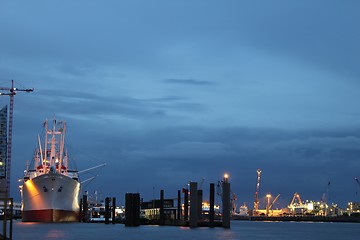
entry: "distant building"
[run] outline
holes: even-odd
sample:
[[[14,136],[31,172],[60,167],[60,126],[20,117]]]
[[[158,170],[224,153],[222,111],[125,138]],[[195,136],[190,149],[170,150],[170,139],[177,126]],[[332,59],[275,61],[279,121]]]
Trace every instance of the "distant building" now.
[[[6,172],[7,152],[7,105],[0,110],[0,198],[2,198],[6,197]]]
[[[360,202],[349,202],[348,204],[347,211],[349,215],[360,215]]]
[[[160,213],[161,201],[157,199],[158,200],[154,200],[147,202],[142,202],[141,205],[141,212],[143,216],[144,217],[151,220],[156,219],[160,219]],[[174,200],[172,199],[164,199],[164,215],[165,219],[174,219],[176,218],[177,208],[174,207]]]

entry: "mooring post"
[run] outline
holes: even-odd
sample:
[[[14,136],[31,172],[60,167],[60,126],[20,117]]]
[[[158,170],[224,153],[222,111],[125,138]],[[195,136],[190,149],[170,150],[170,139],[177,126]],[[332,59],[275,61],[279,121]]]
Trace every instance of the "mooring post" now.
[[[223,228],[230,228],[230,184],[228,181],[228,176],[229,175],[225,174],[222,185],[222,194],[223,192],[222,201],[222,208],[223,206],[222,213],[222,224]]]
[[[115,216],[116,208],[116,199],[117,198],[113,197],[112,202],[112,224],[115,224],[116,222]]]
[[[164,225],[165,221],[164,208],[164,190],[160,190],[160,225]]]
[[[83,212],[82,221],[84,222],[88,222],[88,205],[87,194],[85,195],[83,195],[83,203],[82,201],[83,208],[82,206]]]
[[[199,189],[198,191],[197,189],[197,199],[198,197],[197,201],[198,215],[198,221],[201,221],[202,219],[202,208],[203,194],[203,190]]]
[[[198,197],[197,182],[190,182],[190,221],[189,226],[192,227],[197,227],[198,223]]]
[[[178,194],[177,209],[177,219],[180,220],[181,218],[181,192],[182,191],[178,190]]]
[[[109,224],[110,210],[110,205],[109,207],[110,199],[111,198],[107,197],[105,199],[105,224]]]
[[[188,189],[186,189],[188,188],[184,189],[184,221],[188,221],[188,217],[189,209],[188,211],[189,206]]]
[[[125,198],[125,226],[139,226],[140,224],[140,194],[138,193],[126,193]]]
[[[79,207],[79,212],[78,221],[81,222],[82,221],[83,211],[83,200],[81,197]]]
[[[210,227],[214,227],[214,211],[215,189],[215,185],[214,183],[210,183],[210,204],[209,217]]]

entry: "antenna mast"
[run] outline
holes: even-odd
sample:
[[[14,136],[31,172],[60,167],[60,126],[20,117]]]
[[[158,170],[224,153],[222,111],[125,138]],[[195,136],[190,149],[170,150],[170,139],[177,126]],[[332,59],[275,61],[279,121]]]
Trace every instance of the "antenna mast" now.
[[[14,98],[13,98],[17,91],[31,92],[34,90],[33,88],[29,89],[25,89],[15,88],[14,85],[14,80],[11,80],[11,86],[10,88],[4,87],[0,87],[0,91],[10,91],[8,92],[0,92],[0,95],[8,95],[10,98],[8,128],[8,134],[7,153],[6,174],[6,190],[5,197],[9,197],[10,195],[10,176],[11,168],[12,138],[13,117],[13,112]]]

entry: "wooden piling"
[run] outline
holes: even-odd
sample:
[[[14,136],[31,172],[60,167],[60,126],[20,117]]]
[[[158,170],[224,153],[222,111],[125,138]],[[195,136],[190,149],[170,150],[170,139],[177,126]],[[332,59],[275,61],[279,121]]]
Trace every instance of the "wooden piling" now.
[[[160,225],[164,225],[165,221],[164,208],[164,190],[160,190]]]
[[[88,198],[87,198],[88,196],[87,195],[83,195],[83,201],[82,203],[83,207],[82,205],[83,213],[82,220],[83,222],[87,222],[89,221],[88,214]]]
[[[79,207],[79,214],[78,221],[81,222],[83,217],[83,200],[81,197]]]
[[[197,186],[197,182],[190,182],[190,219],[189,226],[192,227],[197,227],[198,225],[198,195]]]
[[[197,207],[198,213],[197,211],[198,217],[198,221],[202,221],[202,210],[203,194],[203,190],[199,189],[198,191],[197,189]]]
[[[210,202],[209,219],[210,227],[214,227],[214,215],[216,214],[214,214],[215,192],[215,185],[214,183],[210,183]]]
[[[224,178],[224,180],[222,184],[222,206],[222,222],[223,228],[230,228],[230,183],[229,183],[227,178]]]
[[[189,189],[184,189],[184,221],[188,221],[189,205],[188,190]]]
[[[110,209],[109,202],[110,204],[110,199],[111,198],[107,197],[105,199],[105,224],[109,224],[110,213]]]
[[[181,192],[182,191],[178,190],[178,194],[177,207],[177,217],[176,219],[180,220],[181,218]]]
[[[125,226],[139,226],[140,224],[140,194],[138,193],[126,193],[125,198]]]
[[[115,216],[116,204],[116,199],[114,196],[112,199],[112,224],[115,224],[116,222]]]

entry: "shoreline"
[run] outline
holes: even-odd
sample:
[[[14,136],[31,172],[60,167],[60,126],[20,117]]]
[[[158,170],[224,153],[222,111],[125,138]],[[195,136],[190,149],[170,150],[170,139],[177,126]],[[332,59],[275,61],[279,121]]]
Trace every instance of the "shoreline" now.
[[[238,220],[259,221],[284,221],[303,222],[343,222],[360,223],[360,216],[248,216],[236,217],[236,216],[231,219],[234,220]]]

